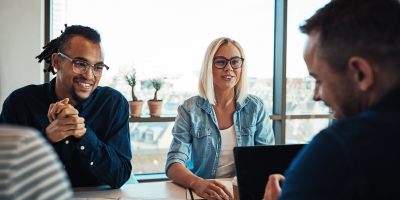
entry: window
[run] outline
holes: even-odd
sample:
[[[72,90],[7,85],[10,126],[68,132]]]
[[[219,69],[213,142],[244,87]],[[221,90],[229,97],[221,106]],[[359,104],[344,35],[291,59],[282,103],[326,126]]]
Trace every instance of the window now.
[[[215,39],[219,37],[229,37],[239,42],[245,50],[251,89],[250,93],[258,95],[263,98],[271,113],[272,110],[272,92],[273,50],[274,2],[258,0],[249,1],[241,0],[236,1],[222,0],[193,1],[177,0],[166,1],[162,0],[142,1],[120,0],[115,1],[101,0],[89,0],[85,1],[73,0],[53,0],[53,36],[58,37],[66,22],[69,25],[77,24],[89,26],[99,31],[102,37],[102,42],[106,52],[105,63],[111,68],[101,80],[100,85],[113,87],[122,93],[128,100],[132,100],[130,86],[126,84],[122,77],[124,73],[135,71],[139,82],[135,87],[135,93],[140,100],[146,101],[153,98],[154,89],[148,88],[144,81],[154,78],[164,78],[164,85],[157,95],[164,101],[162,112],[164,116],[175,116],[177,112],[177,106],[190,97],[197,95],[198,79],[202,62],[207,46]],[[143,110],[144,117],[150,113],[145,103]],[[94,8],[98,14],[89,12],[88,8]]]
[[[309,143],[314,136],[321,130],[325,128],[329,125],[330,121],[330,119],[322,118],[324,119],[288,119],[286,125],[286,144],[304,144]]]
[[[307,36],[299,31],[299,26],[305,23],[305,20],[309,19],[318,9],[330,2],[330,0],[288,0],[287,17],[287,46],[286,69],[287,84],[286,87],[286,115],[306,115],[325,114],[329,114],[330,110],[322,101],[317,102],[313,101],[313,96],[315,84],[315,79],[309,76],[306,64],[303,59],[303,51],[306,42]],[[286,143],[308,143],[316,133],[328,126],[330,119],[292,119],[286,121]]]
[[[168,152],[169,146],[172,140],[172,136],[171,131],[175,122],[149,122],[145,123],[139,122],[131,123],[131,141],[132,151],[133,157],[131,161],[133,168],[133,173],[138,174],[160,173],[164,173],[164,169],[166,162],[166,157]]]
[[[305,23],[305,20],[309,19],[318,9],[330,2],[330,0],[288,0],[287,33],[287,70],[286,105],[287,105],[286,110],[287,114],[298,114],[302,113],[307,114],[311,113],[316,114],[325,114],[329,112],[329,108],[322,102],[316,102],[312,100],[313,96],[315,81],[308,73],[307,67],[303,58],[303,51],[306,42],[307,36],[299,31],[299,26]]]
[[[286,127],[287,139],[278,143],[307,143],[311,137],[300,139],[291,135],[299,134],[312,136],[327,125],[330,117],[329,110],[324,104],[312,101],[314,80],[309,76],[301,55],[306,36],[299,32],[298,27],[307,18],[313,14],[315,10],[328,2],[327,0],[277,0],[276,2],[283,2],[289,6],[277,9],[274,0],[208,0],[198,1],[176,0],[151,0],[147,1],[131,0],[85,0],[51,0],[50,39],[58,37],[65,24],[71,25],[78,24],[92,27],[100,32],[105,53],[105,63],[111,68],[101,80],[99,85],[112,87],[122,93],[128,101],[132,100],[130,86],[126,84],[122,76],[128,72],[136,72],[138,82],[134,89],[138,99],[145,101],[141,118],[130,118],[130,132],[133,157],[132,162],[134,174],[163,173],[167,154],[172,138],[171,131],[173,127],[178,105],[190,97],[197,95],[198,79],[203,57],[207,47],[217,37],[229,37],[239,42],[245,50],[250,84],[250,93],[262,98],[274,123],[274,131],[285,136],[285,130],[279,131],[277,124],[281,123],[282,127]],[[287,71],[286,97],[274,97],[274,85],[279,78],[274,76],[274,61],[277,48],[283,48],[283,44],[276,44],[274,27],[283,26],[284,21],[276,22],[276,12],[281,13],[287,9]],[[161,118],[149,118],[149,112],[146,101],[153,98],[154,89],[148,88],[145,83],[152,78],[160,78],[164,80],[164,85],[157,95],[164,102]],[[286,112],[280,113],[273,110],[274,104],[273,99],[281,101],[286,105]],[[324,119],[309,119],[316,116]]]

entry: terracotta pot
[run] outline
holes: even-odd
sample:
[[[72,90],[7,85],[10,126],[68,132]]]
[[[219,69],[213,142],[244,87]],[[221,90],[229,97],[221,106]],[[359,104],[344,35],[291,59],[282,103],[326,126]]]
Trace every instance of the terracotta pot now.
[[[144,102],[142,101],[129,101],[130,111],[130,115],[133,117],[140,117],[142,113],[142,109]]]
[[[160,117],[161,113],[162,106],[163,102],[162,100],[158,101],[150,101],[146,102],[148,103],[149,110],[150,112],[150,116],[153,117]]]

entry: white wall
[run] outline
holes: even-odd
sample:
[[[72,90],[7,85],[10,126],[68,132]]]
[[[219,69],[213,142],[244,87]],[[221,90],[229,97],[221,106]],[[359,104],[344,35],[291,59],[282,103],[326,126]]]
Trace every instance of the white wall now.
[[[9,95],[14,90],[29,84],[38,84],[43,83],[44,77],[43,68],[43,64],[39,64],[35,58],[42,50],[41,48],[44,44],[44,0],[0,0],[0,107],[0,113],[4,101]]]

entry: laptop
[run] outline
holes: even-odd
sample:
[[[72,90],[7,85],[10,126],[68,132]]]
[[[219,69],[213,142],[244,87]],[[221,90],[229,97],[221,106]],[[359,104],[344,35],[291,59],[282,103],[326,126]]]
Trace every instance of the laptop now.
[[[258,200],[263,199],[266,185],[271,174],[283,174],[284,172],[289,166],[291,162],[295,157],[304,145],[305,144],[297,144],[295,145],[282,145],[260,146],[237,147],[233,148],[239,194],[241,200]]]

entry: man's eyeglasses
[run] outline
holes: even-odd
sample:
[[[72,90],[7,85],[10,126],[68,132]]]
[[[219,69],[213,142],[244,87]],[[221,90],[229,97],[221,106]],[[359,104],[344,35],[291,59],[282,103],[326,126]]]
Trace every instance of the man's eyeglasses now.
[[[93,65],[85,61],[79,60],[74,60],[62,53],[58,53],[58,55],[60,55],[65,58],[71,61],[73,65],[73,69],[76,73],[80,74],[84,74],[88,70],[90,66],[93,66],[93,75],[97,77],[100,77],[105,75],[109,68],[107,65],[103,64],[95,64]]]
[[[237,69],[242,67],[242,64],[244,60],[244,58],[235,57],[230,59],[227,59],[223,57],[217,57],[213,59],[213,63],[216,68],[220,69],[224,69],[229,61],[230,63],[230,64],[233,69]]]

